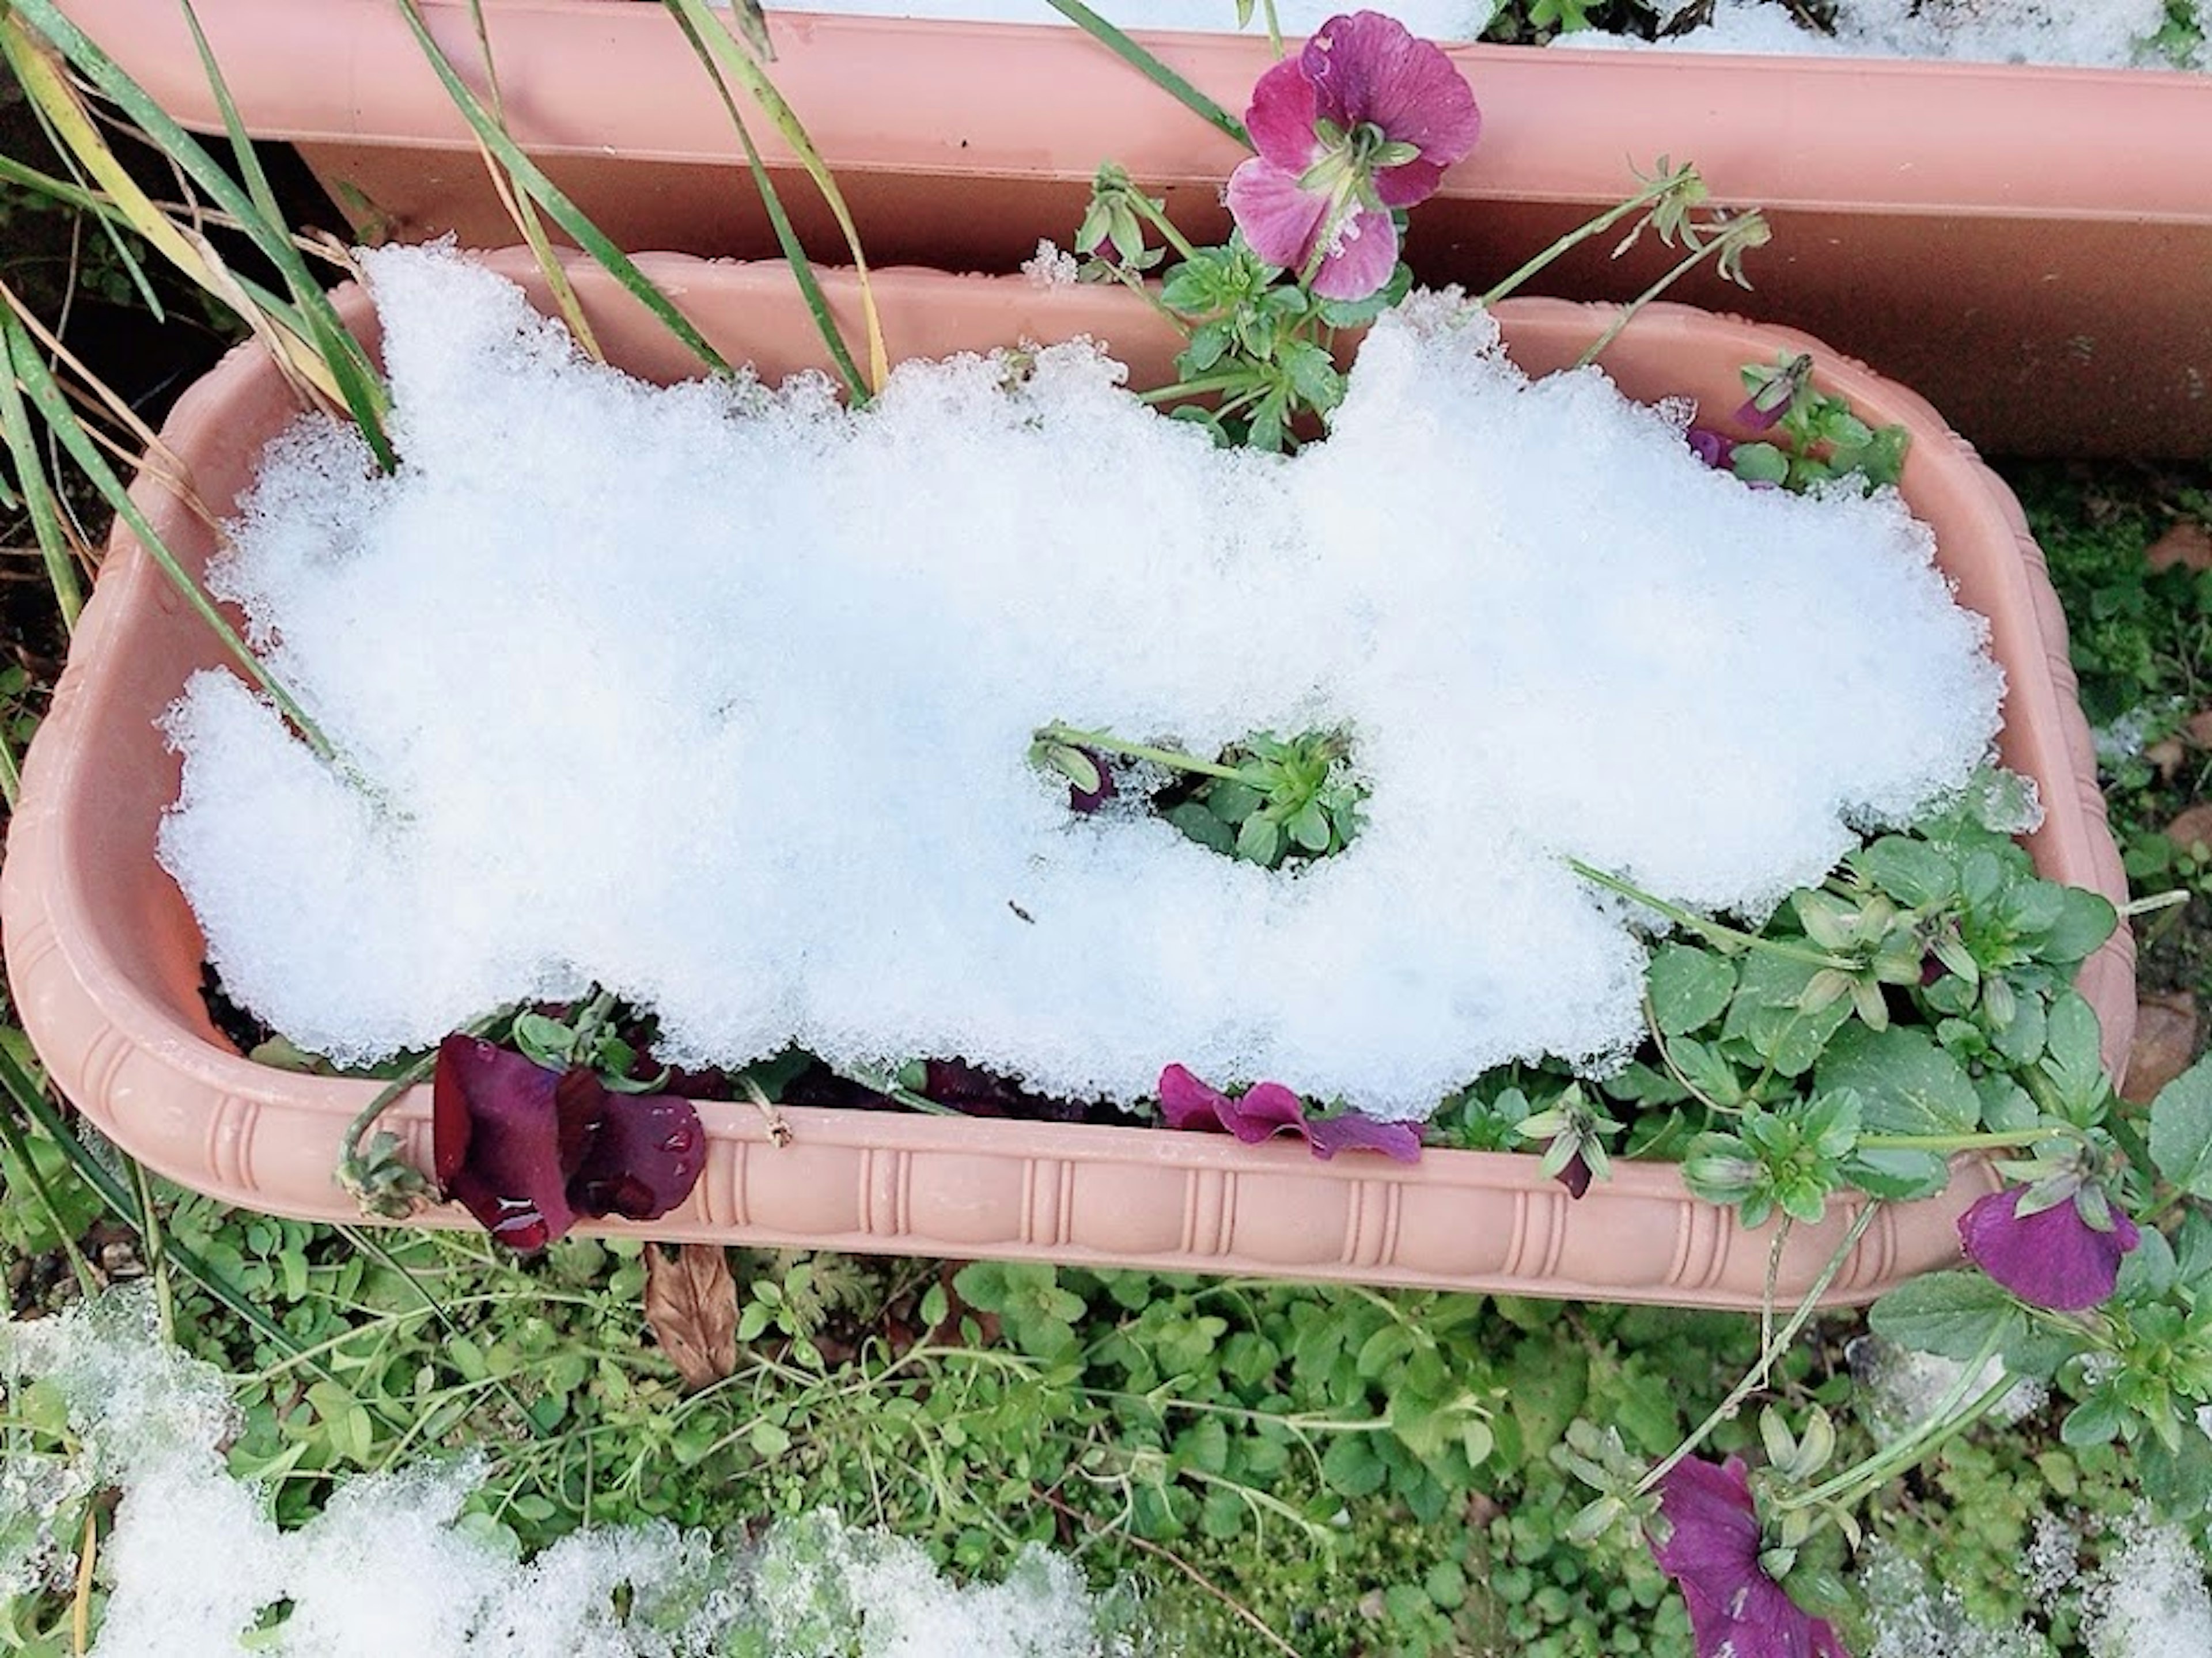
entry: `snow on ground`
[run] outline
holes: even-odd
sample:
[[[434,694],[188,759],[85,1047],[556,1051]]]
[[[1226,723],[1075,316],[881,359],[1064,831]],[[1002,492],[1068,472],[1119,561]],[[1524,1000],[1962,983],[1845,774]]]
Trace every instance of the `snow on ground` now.
[[[1103,1610],[1071,1562],[1032,1545],[1000,1582],[960,1586],[939,1576],[919,1545],[817,1514],[779,1521],[758,1548],[719,1552],[711,1539],[662,1524],[580,1530],[526,1561],[516,1559],[496,1529],[456,1523],[486,1467],[481,1457],[430,1461],[353,1479],[301,1530],[282,1533],[270,1520],[264,1492],[227,1474],[221,1448],[236,1425],[222,1376],[161,1340],[150,1288],[109,1293],[57,1319],[0,1325],[0,1383],[46,1381],[60,1388],[81,1449],[52,1476],[121,1491],[95,1563],[111,1594],[90,1658],[237,1658],[244,1637],[289,1601],[278,1628],[253,1634],[252,1651],[277,1658],[691,1658],[758,1649],[784,1658],[1118,1658],[1125,1637],[1100,1632]],[[0,1486],[0,1542],[27,1546],[20,1558],[0,1558],[0,1586],[70,1580],[73,1540],[16,1525],[5,1495],[40,1472],[11,1466]]]
[[[1363,7],[1333,0],[1276,0],[1275,15],[1285,35],[1308,36],[1331,17],[1356,9],[1378,10],[1398,20],[1416,35],[1437,40],[1471,40],[1481,34],[1497,9],[1496,0],[1383,0]],[[805,0],[783,9],[843,15],[1067,26],[1068,20],[1043,0]],[[1091,0],[1091,9],[1123,30],[1238,32],[1237,0]],[[1255,0],[1248,31],[1265,30],[1264,0]]]
[[[1832,55],[2124,68],[2140,62],[2143,46],[2166,21],[2165,0],[1838,0],[1833,36],[1802,27],[1783,0],[1717,0],[1711,21],[1656,44],[1664,50],[1760,54]],[[1649,49],[1652,42],[1583,30],[1555,39],[1554,46]]]
[[[1902,819],[1980,761],[1996,726],[2001,678],[1898,498],[1808,500],[1706,470],[1669,416],[1624,401],[1595,370],[1529,382],[1494,349],[1494,326],[1451,298],[1426,297],[1373,330],[1329,440],[1291,459],[1215,448],[1200,428],[1152,414],[1088,344],[1046,349],[1018,386],[998,360],[907,365],[859,416],[817,382],[652,389],[588,363],[507,283],[447,253],[390,249],[367,257],[386,325],[401,472],[376,479],[351,429],[309,421],[277,444],[216,586],[245,604],[273,667],[381,793],[367,797],[328,772],[228,672],[197,676],[168,722],[185,772],[160,850],[193,903],[228,990],[303,1047],[356,1060],[421,1044],[516,998],[574,996],[593,979],[662,1014],[669,1060],[738,1062],[799,1042],[836,1064],[959,1054],[1068,1096],[1146,1097],[1171,1061],[1220,1082],[1267,1077],[1392,1117],[1419,1117],[1467,1078],[1510,1057],[1619,1054],[1640,1034],[1641,938],[1560,861],[1568,853],[1680,902],[1757,914],[1830,866],[1864,821]],[[1034,729],[1053,720],[1210,750],[1251,730],[1346,726],[1372,793],[1368,829],[1348,851],[1294,876],[1230,862],[1134,811],[1079,819],[1026,758]]]

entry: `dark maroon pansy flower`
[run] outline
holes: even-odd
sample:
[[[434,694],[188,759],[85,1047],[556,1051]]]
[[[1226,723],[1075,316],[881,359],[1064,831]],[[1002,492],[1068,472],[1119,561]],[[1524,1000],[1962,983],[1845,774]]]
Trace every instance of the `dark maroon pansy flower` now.
[[[2092,1226],[2072,1198],[2022,1218],[2016,1211],[2027,1188],[2010,1187],[1978,1200],[1956,1223],[1965,1253],[1994,1280],[2021,1300],[2054,1310],[2079,1311],[2099,1305],[2113,1295],[2122,1256],[2136,1248],[2141,1237],[2136,1223],[2117,1207],[2110,1209],[2110,1229]]]
[[[1381,14],[1364,11],[1328,19],[1298,52],[1269,68],[1255,84],[1245,125],[1257,155],[1236,167],[1226,185],[1226,205],[1259,258],[1304,276],[1310,268],[1312,292],[1340,301],[1364,299],[1386,286],[1397,263],[1399,240],[1389,210],[1413,206],[1436,191],[1444,171],[1473,149],[1481,122],[1472,91],[1443,51]]]
[[[1384,1122],[1354,1111],[1324,1119],[1308,1120],[1301,1098],[1283,1084],[1264,1081],[1235,1099],[1198,1079],[1182,1065],[1170,1065],[1162,1073],[1158,1090],[1164,1115],[1170,1129],[1224,1130],[1245,1144],[1257,1144],[1286,1130],[1305,1139],[1316,1157],[1327,1160],[1344,1150],[1376,1151],[1399,1161],[1417,1162],[1421,1149],[1419,1127],[1406,1122]]]
[[[1592,1183],[1593,1171],[1581,1151],[1577,1151],[1571,1154],[1554,1177],[1566,1189],[1572,1199],[1578,1199],[1584,1196]]]
[[[1760,1566],[1761,1531],[1743,1462],[1732,1456],[1724,1466],[1690,1458],[1676,1465],[1659,1482],[1663,1540],[1653,1540],[1652,1551],[1658,1565],[1680,1584],[1689,1612],[1698,1658],[1849,1658],[1830,1624],[1802,1610]]]
[[[1073,780],[1069,784],[1069,805],[1071,811],[1079,815],[1089,815],[1096,812],[1118,793],[1118,787],[1115,774],[1107,756],[1099,750],[1084,746],[1077,750],[1093,764],[1097,774],[1098,787],[1086,790]]]
[[[521,1251],[536,1250],[563,1236],[579,1219],[617,1213],[636,1221],[656,1218],[684,1200],[703,1168],[705,1136],[691,1102],[674,1095],[635,1096],[611,1092],[586,1066],[558,1073],[479,1039],[455,1034],[440,1045],[434,1079],[434,1165],[439,1185],[503,1243]]]

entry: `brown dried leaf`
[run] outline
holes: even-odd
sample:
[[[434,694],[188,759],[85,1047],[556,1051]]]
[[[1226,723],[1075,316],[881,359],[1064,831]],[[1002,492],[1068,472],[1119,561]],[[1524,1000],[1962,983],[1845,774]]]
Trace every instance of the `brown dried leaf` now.
[[[2212,847],[2212,801],[2193,805],[2179,815],[2167,825],[2165,833],[2176,845],[2185,850],[2200,842]]]
[[[2137,1022],[2122,1092],[2124,1099],[2144,1105],[2193,1061],[2201,1023],[2195,999],[2185,992],[2144,997],[2139,1004]]]
[[[678,1370],[688,1390],[696,1391],[733,1374],[737,1364],[736,1332],[738,1315],[737,1288],[722,1247],[687,1243],[672,1259],[658,1248],[648,1247],[645,1315],[661,1348]]]
[[[2184,729],[2189,742],[2198,749],[2212,749],[2212,708],[2208,708],[2193,714],[2186,722]]]
[[[2195,573],[2212,569],[2212,530],[2191,519],[2179,519],[2146,550],[2146,562],[2155,571],[2179,565]]]

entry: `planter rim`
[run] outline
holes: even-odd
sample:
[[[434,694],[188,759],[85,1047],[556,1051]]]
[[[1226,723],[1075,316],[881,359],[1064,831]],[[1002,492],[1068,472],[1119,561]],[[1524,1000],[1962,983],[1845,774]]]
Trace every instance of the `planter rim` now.
[[[2179,70],[2082,69],[1905,60],[1470,46],[1452,47],[1486,115],[1483,143],[1445,178],[1446,197],[1608,204],[1623,195],[1626,162],[1650,163],[1655,142],[1700,167],[1717,200],[1786,210],[1844,206],[1906,214],[2212,223],[2212,76]],[[775,10],[777,82],[835,171],[1081,181],[1111,158],[1146,184],[1217,186],[1243,152],[1072,26],[836,16]],[[733,166],[740,154],[710,85],[664,12],[615,0],[484,0],[514,131],[536,155],[605,157],[610,102],[635,85],[635,101],[615,110],[626,159]],[[257,135],[307,143],[430,146],[475,156],[475,144],[389,0],[201,0],[198,8],[246,122]],[[61,0],[74,21],[116,53],[164,106],[186,125],[220,131],[222,120],[174,0]],[[1263,36],[1135,32],[1158,55],[1234,112],[1272,58]],[[466,0],[422,0],[434,34],[469,79],[482,81]],[[1951,158],[1984,150],[1998,133],[2008,159],[1994,201],[1987,167],[1960,170]],[[771,126],[758,136],[771,166],[796,165]]]
[[[1722,1279],[1765,1255],[1772,1229],[1741,1237],[1719,1211],[1689,1198],[1675,1166],[1621,1161],[1577,1207],[1662,1208],[1672,1258],[1576,1276],[1566,1195],[1529,1155],[1431,1150],[1413,1166],[1351,1152],[1325,1164],[1294,1142],[1245,1146],[1224,1136],[1148,1129],[782,1107],[797,1135],[780,1149],[751,1106],[702,1103],[711,1146],[700,1190],[672,1217],[641,1228],[605,1222],[585,1231],[1236,1272],[1707,1305],[1757,1306],[1758,1297]],[[83,616],[69,670],[29,759],[0,884],[9,975],[21,1014],[60,1085],[112,1138],[162,1172],[230,1201],[309,1218],[358,1219],[330,1177],[339,1131],[380,1084],[301,1076],[251,1063],[216,1037],[197,998],[196,933],[151,985],[105,944],[93,915],[104,888],[101,822],[83,798],[108,750],[82,734],[106,719],[126,642],[150,609],[193,627],[136,539],[118,529],[110,562]],[[1794,332],[1664,304],[1638,317],[1633,333],[1707,337],[1736,362],[1800,343],[1820,351],[1821,378],[1884,419],[1904,416],[1944,448],[1924,463],[1961,489],[1981,491],[2020,555],[2008,600],[2026,611],[2047,672],[2008,672],[2007,720],[2033,719],[2047,731],[2041,761],[2074,786],[2044,789],[2050,821],[2066,823],[2059,877],[2125,896],[2064,659],[2064,629],[2015,505],[1920,398]],[[249,343],[186,391],[163,430],[179,445],[230,426],[275,372]],[[1101,1251],[1074,1238],[1073,1214],[1110,1210],[1126,1181],[1146,1186],[1181,1181],[1171,1233]],[[1896,1277],[1942,1263],[1905,1236],[1908,1205],[1881,1216],[1827,1298],[1839,1304],[1873,1299]],[[1511,1218],[1503,1271],[1452,1270],[1410,1247],[1486,1193]],[[1324,1195],[1346,1206],[1340,1236],[1318,1252],[1271,1253],[1239,1231],[1254,1203],[1310,1202]],[[758,302],[789,286],[781,264],[732,265],[652,253],[639,263],[675,297],[711,288]],[[2083,969],[2081,987],[2104,1017],[2107,1067],[2124,1062],[2134,1009],[2131,940],[2124,927]],[[1027,281],[892,269],[875,279],[906,317],[952,295],[1037,294]],[[798,1228],[777,1219],[780,1187],[823,1159],[852,1199],[853,1224]],[[1614,307],[1532,299],[1499,307],[1508,325],[1583,325]],[[420,1086],[392,1114],[413,1159],[428,1166],[429,1090]],[[143,476],[134,489],[142,507],[173,541],[190,519],[173,494]],[[1965,1163],[1937,1207],[1947,1216],[1998,1182],[1987,1164]],[[273,1130],[313,1141],[321,1161],[311,1177],[266,1149]],[[1815,1269],[1843,1233],[1847,1205],[1819,1228],[1798,1230]],[[823,272],[834,304],[850,312],[851,273]],[[510,250],[489,262],[515,278],[534,268],[527,252]],[[988,1142],[1011,1143],[987,1175],[966,1169]],[[369,308],[356,289],[341,307],[356,327]],[[1002,1215],[999,1231],[970,1234],[985,1208]],[[601,278],[580,264],[572,272],[588,297]],[[425,1218],[428,1224],[469,1224],[451,1208]]]

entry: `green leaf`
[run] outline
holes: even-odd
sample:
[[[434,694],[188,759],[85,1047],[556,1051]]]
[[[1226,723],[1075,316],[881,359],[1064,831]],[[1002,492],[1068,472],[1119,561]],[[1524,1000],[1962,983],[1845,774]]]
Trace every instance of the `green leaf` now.
[[[1770,443],[1737,444],[1731,452],[1729,464],[1735,476],[1745,482],[1781,484],[1788,479],[1790,470],[1789,459],[1780,448]]]
[[[2008,1291],[1978,1272],[1950,1271],[1934,1273],[1908,1281],[1877,1301],[1868,1315],[1872,1328],[1884,1338],[1910,1350],[1933,1353],[1961,1363],[1973,1362],[1992,1345],[2017,1338],[2025,1318]]]
[[[1164,818],[1189,839],[1224,857],[1234,857],[1237,848],[1236,833],[1207,805],[1196,800],[1185,800],[1167,810]]]
[[[2144,1491],[2164,1521],[2189,1525],[2212,1507],[2212,1438],[2195,1430],[2184,1430],[2172,1448],[2154,1435],[2145,1436],[2135,1448],[2135,1466]]]
[[[1656,1022],[1662,1034],[1672,1038],[1685,1035],[1721,1017],[1735,991],[1737,981],[1735,965],[1717,953],[1689,944],[1670,941],[1654,953],[1648,973],[1648,987]]]
[[[1848,994],[1834,995],[1810,1011],[1803,1005],[1816,977],[1827,969],[1767,952],[1756,952],[1746,957],[1741,970],[1741,983],[1723,1028],[1724,1035],[1741,1038],[1781,1076],[1798,1077],[1815,1063],[1835,1033],[1850,1019],[1853,1009]]]
[[[1236,844],[1237,855],[1247,860],[1267,867],[1273,867],[1280,853],[1282,842],[1281,825],[1266,814],[1255,813],[1245,819],[1237,834]]]
[[[1910,908],[1937,905],[1955,895],[1956,874],[1951,859],[1927,842],[1902,835],[1882,836],[1850,855],[1847,861],[1883,891]]]
[[[2118,914],[2110,902],[2100,894],[2080,888],[2063,888],[2060,911],[2039,952],[2047,961],[2062,963],[2081,961],[2107,940],[2117,928]]]
[[[1322,1475],[1329,1487],[1345,1496],[1356,1498],[1370,1496],[1381,1489],[1388,1479],[1388,1469],[1370,1446],[1368,1434],[1345,1433],[1334,1440],[1322,1459]]]
[[[1289,834],[1301,848],[1317,854],[1328,852],[1331,841],[1329,821],[1317,802],[1309,801],[1291,818]]]
[[[2195,1197],[2212,1197],[2212,1057],[2200,1060],[2160,1090],[2151,1106],[2149,1142],[2152,1161],[2160,1179]]]
[[[1821,1092],[1852,1089],[1862,1097],[1863,1129],[1867,1134],[1951,1135],[1972,1133],[1979,1124],[1981,1102],[1964,1069],[1922,1029],[1898,1025],[1879,1032],[1858,1024],[1838,1033],[1822,1055],[1817,1075]]]

